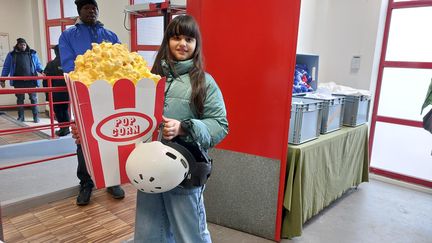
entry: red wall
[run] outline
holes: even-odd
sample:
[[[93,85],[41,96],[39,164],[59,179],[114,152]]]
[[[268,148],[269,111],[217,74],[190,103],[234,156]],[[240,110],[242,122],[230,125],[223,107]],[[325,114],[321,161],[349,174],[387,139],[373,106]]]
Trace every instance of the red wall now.
[[[276,228],[274,239],[278,241],[280,237],[285,179],[291,99],[300,6],[300,0],[275,0],[261,1],[239,0],[187,0],[187,12],[196,17],[202,31],[206,68],[220,86],[226,103],[230,131],[228,137],[217,147],[223,149],[280,160],[280,167]]]
[[[189,0],[187,4],[188,13],[194,16],[199,22],[203,37],[205,59],[207,71],[213,76],[221,88],[223,93],[227,108],[230,128],[229,134],[219,147],[224,149],[278,159],[286,152],[290,110],[293,75],[295,60],[300,0],[272,0],[261,2],[245,0]]]

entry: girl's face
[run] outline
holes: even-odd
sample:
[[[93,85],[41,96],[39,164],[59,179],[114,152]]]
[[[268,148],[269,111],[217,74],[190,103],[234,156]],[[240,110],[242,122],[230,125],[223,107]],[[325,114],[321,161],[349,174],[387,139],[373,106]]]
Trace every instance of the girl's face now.
[[[195,50],[196,46],[196,39],[194,38],[183,35],[178,35],[180,36],[174,36],[169,39],[169,46],[170,52],[174,58],[178,61],[182,61],[187,60],[191,58]]]

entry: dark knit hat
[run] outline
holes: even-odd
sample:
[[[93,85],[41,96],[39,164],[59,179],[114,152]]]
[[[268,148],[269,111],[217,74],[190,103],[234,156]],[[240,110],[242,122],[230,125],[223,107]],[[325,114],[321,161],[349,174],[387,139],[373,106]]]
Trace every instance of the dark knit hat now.
[[[26,40],[22,38],[17,38],[17,44],[23,43],[27,44]]]
[[[96,8],[98,8],[98,4],[97,4],[96,0],[75,0],[75,3],[77,6],[78,15],[80,13],[80,9],[85,5],[87,4],[91,4],[96,6]]]

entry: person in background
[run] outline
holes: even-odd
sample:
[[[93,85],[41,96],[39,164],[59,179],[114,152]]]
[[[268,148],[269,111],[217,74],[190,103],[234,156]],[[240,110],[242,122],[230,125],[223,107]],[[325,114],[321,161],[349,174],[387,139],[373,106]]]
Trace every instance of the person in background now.
[[[97,2],[94,0],[76,0],[75,3],[76,4],[79,16],[75,25],[65,30],[61,35],[59,39],[59,46],[61,63],[63,70],[63,72],[68,73],[74,70],[74,62],[77,56],[83,54],[92,48],[91,43],[113,42],[111,43],[121,43],[115,33],[105,28],[103,24],[98,21],[99,10]],[[90,201],[92,190],[94,184],[87,170],[79,139],[77,142],[77,154],[78,162],[77,175],[80,180],[80,190],[76,201],[77,205],[87,205]],[[124,198],[124,190],[119,186],[113,186],[107,188],[108,193],[112,194],[113,198],[118,199]],[[76,127],[72,126],[72,131],[76,131]]]
[[[153,73],[166,77],[165,96],[163,118],[164,126],[162,131],[163,139],[168,140],[179,139],[186,142],[195,141],[199,142],[206,150],[218,144],[228,133],[228,124],[225,106],[222,94],[214,79],[204,71],[201,36],[198,25],[192,16],[182,15],[173,19],[166,30],[152,70]],[[154,194],[137,191],[136,217],[135,226],[134,242],[211,242],[210,234],[207,227],[203,195],[204,187],[185,188],[181,184],[172,190],[162,193]],[[195,134],[196,141],[189,133]]]
[[[423,117],[423,128],[431,133],[432,133],[432,109],[430,109]],[[432,80],[431,80],[426,96],[421,109],[421,113],[419,114],[422,114],[423,110],[430,105],[432,105]]]
[[[53,48],[56,56],[52,61],[48,62],[46,67],[44,71],[45,75],[50,76],[63,76],[63,70],[61,66],[59,50],[58,44]],[[53,104],[54,111],[56,118],[59,123],[70,122],[69,109],[69,103],[65,103],[61,104]],[[68,92],[55,92],[52,94],[53,102],[69,102],[69,97]],[[71,133],[68,125],[67,127],[62,127],[54,133],[58,136],[65,136]],[[66,87],[65,79],[53,79],[52,82],[52,87]]]
[[[22,38],[18,38],[15,46],[13,50],[7,54],[3,67],[1,76],[15,76],[38,76],[37,72],[38,73],[43,74],[43,68],[39,58],[36,51],[32,49],[28,46],[26,41]],[[16,88],[34,88],[39,86],[38,80],[10,80],[10,85]],[[38,113],[38,106],[32,106],[33,121],[37,123],[40,121]],[[18,109],[18,121],[24,122],[25,118],[24,113],[24,107],[20,106]],[[29,98],[32,104],[37,104],[38,100],[37,93],[28,93]],[[15,94],[17,98],[17,105],[22,105],[24,104],[25,94]],[[5,83],[6,82],[2,81],[0,86],[5,87]]]

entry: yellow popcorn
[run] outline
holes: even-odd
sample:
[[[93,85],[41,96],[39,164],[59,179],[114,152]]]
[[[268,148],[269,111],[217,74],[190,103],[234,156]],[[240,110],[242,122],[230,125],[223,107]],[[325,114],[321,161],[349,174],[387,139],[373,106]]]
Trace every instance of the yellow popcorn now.
[[[102,42],[101,44],[92,43],[92,50],[88,50],[82,55],[78,55],[75,61],[75,70],[69,73],[70,79],[80,81],[87,85],[89,85],[97,80],[105,80],[112,84],[117,80],[125,78],[131,80],[136,84],[140,79],[147,78],[153,79],[156,84],[160,80],[160,76],[151,73],[147,67],[147,63],[137,52],[129,52],[126,45],[122,44],[114,44],[106,42]]]

